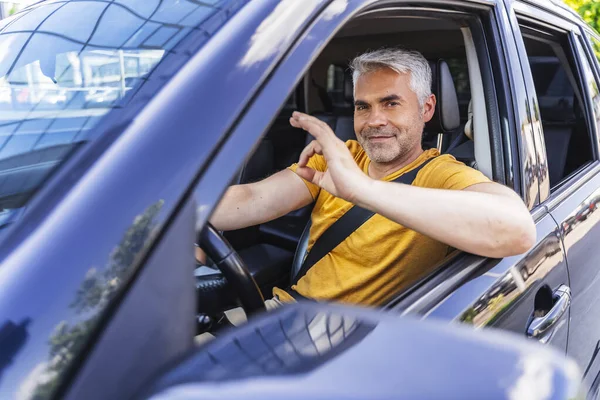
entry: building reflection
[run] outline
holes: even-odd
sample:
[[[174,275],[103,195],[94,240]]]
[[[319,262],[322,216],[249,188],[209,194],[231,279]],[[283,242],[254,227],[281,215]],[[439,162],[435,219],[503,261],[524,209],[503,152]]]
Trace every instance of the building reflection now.
[[[576,226],[584,222],[597,210],[600,199],[600,191],[596,191],[593,195],[585,199],[575,212],[571,214],[562,222],[561,227],[565,235],[569,234]]]
[[[536,283],[541,282],[562,259],[562,250],[560,238],[560,231],[557,229],[538,243],[534,249],[530,251],[528,255],[504,274],[468,309],[462,314],[460,321],[470,323],[478,327],[495,325],[497,321],[523,293],[528,292],[537,287]]]
[[[204,1],[115,0],[111,2],[87,0],[66,2],[44,2],[36,4],[0,21],[0,225],[12,222],[31,197],[60,165],[84,144],[96,139],[102,132],[96,128],[101,118],[114,109],[119,109],[127,105],[152,77],[155,67],[164,60],[183,56],[173,50],[180,41],[193,33],[204,32],[204,37],[197,41],[202,44],[222,22],[222,14],[228,12],[225,1]],[[240,7],[244,2],[238,2],[230,7]],[[72,20],[77,15],[77,23],[64,22]]]

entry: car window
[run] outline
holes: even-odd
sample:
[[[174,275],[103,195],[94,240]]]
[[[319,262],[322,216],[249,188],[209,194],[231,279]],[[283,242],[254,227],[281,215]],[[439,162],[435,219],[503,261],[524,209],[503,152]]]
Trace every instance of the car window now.
[[[584,62],[586,77],[588,84],[588,88],[593,105],[596,121],[596,136],[600,135],[600,112],[600,97],[598,94],[599,89],[598,86],[598,82],[595,78],[592,71],[594,65],[598,66],[598,61],[600,61],[600,41],[594,36],[588,34],[587,36],[592,46],[593,55],[588,55],[583,49],[585,45],[582,38],[582,42],[577,44],[584,59]]]
[[[145,0],[117,0],[112,2],[88,0],[84,1],[51,1],[32,6],[0,22],[0,227],[12,222],[51,174],[72,154],[84,145],[96,139],[99,129],[93,129],[111,109],[125,107],[134,95],[148,80],[152,71],[179,42],[193,31],[204,30],[206,38],[225,21],[234,7],[239,7],[243,2],[231,0],[214,0],[199,2],[188,0],[149,1]],[[154,86],[155,93],[166,80]]]
[[[589,100],[591,102],[593,117],[593,122],[596,128],[596,136],[600,130],[600,91],[596,80],[592,70],[592,64],[585,51],[583,45],[582,38],[581,38],[575,42],[583,74],[583,79]]]
[[[600,40],[594,35],[587,34],[587,36],[592,46],[593,51],[595,56],[598,61],[600,61]]]
[[[485,141],[493,135],[501,136],[504,127],[496,116],[506,116],[505,110],[499,111],[498,102],[506,102],[507,93],[494,80],[492,65],[500,54],[490,40],[492,51],[486,46],[478,47],[474,38],[486,40],[477,15],[469,17],[469,35],[465,35],[465,19],[456,20],[442,11],[434,17],[432,11],[428,18],[415,19],[409,10],[401,9],[394,13],[389,10],[351,22],[340,28],[338,34],[326,44],[323,51],[314,59],[306,62],[304,73],[294,70],[300,67],[297,60],[285,70],[290,87],[281,84],[281,76],[272,79],[277,83],[277,91],[299,93],[301,98],[307,98],[307,112],[331,126],[335,135],[345,141],[355,136],[350,60],[366,51],[393,46],[419,51],[434,67],[447,66],[451,73],[436,74],[434,93],[439,95],[441,85],[449,91],[455,89],[459,102],[458,108],[452,96],[439,96],[438,104],[447,103],[444,109],[458,117],[454,119],[452,128],[444,128],[439,120],[425,125],[425,133],[437,140],[440,131],[447,130],[445,134],[456,159],[475,166],[475,143],[481,143],[478,162],[490,165],[489,171],[496,172],[495,180],[501,181],[505,179],[501,168],[492,169],[492,151],[502,158],[499,147],[491,147],[501,141]],[[224,236],[249,266],[261,265],[261,273],[256,275],[257,283],[265,297],[271,297],[275,285],[289,285],[289,277],[283,278],[294,261],[294,254],[302,254],[310,230],[305,229],[309,222],[315,226],[311,214],[320,204],[297,209],[272,221],[261,221],[260,225],[225,232]],[[269,99],[273,115],[272,122],[262,133],[261,143],[248,150],[240,177],[235,183],[249,184],[279,171],[298,161],[298,156],[311,138],[305,132],[290,125],[289,112],[282,99],[279,106]],[[441,265],[445,252],[438,259],[423,261],[420,276],[405,277],[402,285],[390,286],[390,291],[407,289]],[[481,118],[470,122],[469,137],[465,132],[470,101]],[[251,110],[265,116],[269,108],[253,104]],[[276,256],[265,258],[264,248]],[[378,260],[361,260],[362,263],[373,264]],[[198,196],[202,193],[202,184],[196,191]],[[292,82],[292,77],[301,77],[304,79]],[[395,292],[380,297],[392,297]],[[458,256],[456,251],[448,257]],[[279,275],[283,277],[270,279]]]
[[[521,29],[534,84],[539,107],[539,117],[542,127],[547,158],[551,191],[556,190],[569,177],[593,160],[592,135],[593,128],[590,124],[595,118],[586,116],[586,91],[598,101],[598,89],[595,82],[590,82],[585,75],[580,81],[576,60],[576,49],[572,49],[568,34],[534,29],[530,26],[523,24]],[[581,87],[582,80],[588,86],[593,83],[593,87]]]

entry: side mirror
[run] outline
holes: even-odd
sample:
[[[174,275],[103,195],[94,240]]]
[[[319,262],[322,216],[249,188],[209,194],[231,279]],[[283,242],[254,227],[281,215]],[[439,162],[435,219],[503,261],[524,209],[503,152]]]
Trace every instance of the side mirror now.
[[[585,393],[577,366],[562,354],[538,343],[512,334],[491,330],[477,331],[465,326],[400,317],[379,311],[312,303],[298,303],[251,319],[248,324],[231,330],[185,357],[148,386],[141,398],[164,399],[210,398],[215,399],[250,399],[283,398],[287,400],[304,399],[529,399],[584,399]]]

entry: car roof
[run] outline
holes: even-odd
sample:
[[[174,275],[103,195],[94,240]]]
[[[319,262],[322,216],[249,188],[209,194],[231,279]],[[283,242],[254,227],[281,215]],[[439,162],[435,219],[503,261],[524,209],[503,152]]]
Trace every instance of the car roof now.
[[[545,9],[580,25],[587,25],[585,22],[577,12],[561,0],[515,0],[517,1],[523,3],[537,6],[537,7]],[[514,0],[507,0],[513,2]]]

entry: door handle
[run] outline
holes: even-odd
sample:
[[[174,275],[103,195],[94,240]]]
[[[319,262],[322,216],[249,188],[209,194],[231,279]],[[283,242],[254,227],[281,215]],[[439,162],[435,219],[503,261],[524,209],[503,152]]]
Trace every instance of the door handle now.
[[[565,285],[562,285],[554,291],[553,296],[555,300],[553,307],[543,316],[532,319],[527,329],[527,336],[533,338],[540,340],[540,342],[545,343],[550,339],[553,330],[569,308],[571,301],[571,292],[569,287]]]

